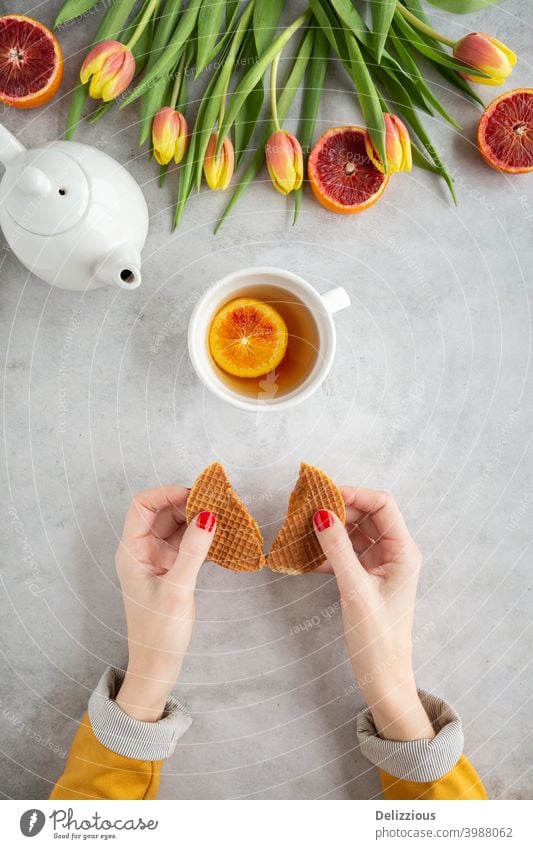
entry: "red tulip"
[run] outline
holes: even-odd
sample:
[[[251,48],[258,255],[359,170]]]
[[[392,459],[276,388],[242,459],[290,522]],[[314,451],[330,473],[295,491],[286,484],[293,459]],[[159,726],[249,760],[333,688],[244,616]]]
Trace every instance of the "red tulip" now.
[[[412,167],[412,158],[410,138],[407,129],[403,123],[396,115],[389,113],[383,115],[385,123],[385,139],[387,163],[386,173],[391,174],[402,171],[410,171]],[[385,173],[385,170],[370,137],[367,131],[365,142],[365,147],[368,156],[381,173]]]
[[[106,102],[111,101],[124,92],[133,78],[135,71],[135,60],[131,51],[123,44],[117,41],[107,40],[96,45],[85,58],[80,70],[80,81],[85,84],[90,81],[89,94],[92,98],[101,99]]]
[[[510,74],[517,60],[516,54],[497,39],[487,34],[474,32],[467,35],[457,42],[454,48],[454,57],[463,63],[471,66],[475,70],[480,70],[489,76],[482,77],[473,73],[462,73],[463,78],[482,84],[494,86],[501,85]]]
[[[266,162],[270,177],[276,189],[281,193],[285,195],[301,187],[303,179],[303,154],[301,146],[297,138],[289,132],[282,130],[277,130],[269,138],[266,145]]]

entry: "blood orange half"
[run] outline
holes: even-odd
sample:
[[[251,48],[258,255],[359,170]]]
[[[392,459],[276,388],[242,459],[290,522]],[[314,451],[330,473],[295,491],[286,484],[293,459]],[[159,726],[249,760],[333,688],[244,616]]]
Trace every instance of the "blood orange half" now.
[[[533,89],[516,89],[499,96],[486,108],[479,122],[477,135],[478,147],[483,158],[492,168],[509,173],[521,173],[533,171]]]
[[[379,172],[366,153],[365,144],[366,130],[357,126],[343,126],[329,129],[314,145],[308,160],[308,177],[313,191],[318,201],[330,211],[343,214],[357,213],[369,207],[381,196],[388,182],[388,177]]]
[[[23,15],[8,15],[0,18],[0,101],[18,108],[30,108],[45,104],[55,95],[61,83],[63,72],[63,61],[59,44],[51,32],[39,22]]]

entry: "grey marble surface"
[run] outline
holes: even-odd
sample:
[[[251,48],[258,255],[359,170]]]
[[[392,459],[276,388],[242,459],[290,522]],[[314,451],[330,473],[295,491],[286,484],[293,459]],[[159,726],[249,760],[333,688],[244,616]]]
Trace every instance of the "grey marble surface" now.
[[[418,683],[452,701],[464,719],[467,750],[493,797],[520,798],[531,795],[531,552],[532,480],[531,277],[533,230],[533,177],[506,178],[486,168],[473,146],[478,111],[441,87],[442,98],[464,126],[459,133],[437,119],[426,122],[456,180],[460,205],[453,207],[441,182],[420,170],[394,178],[381,202],[363,215],[345,219],[327,215],[307,194],[298,227],[290,227],[290,209],[264,178],[247,193],[217,238],[211,232],[225,198],[204,192],[192,199],[179,231],[169,232],[176,179],[158,189],[155,169],[137,148],[136,110],[114,111],[99,125],[84,127],[77,138],[103,146],[129,168],[146,191],[151,217],[142,288],[132,293],[107,288],[84,295],[53,289],[29,276],[6,248],[0,256],[4,425],[0,661],[0,794],[17,798],[46,796],[63,768],[65,755],[90,692],[105,665],[125,662],[125,623],[112,557],[132,491],[163,482],[190,482],[207,463],[220,459],[270,539],[279,525],[301,458],[318,465],[340,482],[393,490],[425,555],[415,624]],[[367,798],[379,795],[378,777],[358,752],[353,722],[362,700],[353,690],[337,615],[327,611],[338,595],[328,576],[278,577],[267,570],[246,577],[207,564],[200,575],[197,626],[177,691],[194,713],[194,724],[164,768],[162,798]],[[313,399],[290,413],[264,417],[238,412],[205,393],[192,371],[185,344],[190,306],[200,289],[227,272],[252,263],[278,265],[299,272],[321,291],[342,283],[351,293],[354,307],[338,316],[338,351],[333,373]],[[459,33],[475,29],[495,33],[521,55],[510,87],[532,84],[530,3],[512,0],[452,22],[436,13],[440,27]],[[61,135],[82,45],[96,24],[91,16],[60,34],[68,61],[64,95],[47,108],[29,113],[4,112],[1,118],[28,146]],[[359,120],[342,74],[331,73],[318,129]],[[34,10],[49,23],[60,4],[54,0]],[[9,10],[28,10],[17,0]]]

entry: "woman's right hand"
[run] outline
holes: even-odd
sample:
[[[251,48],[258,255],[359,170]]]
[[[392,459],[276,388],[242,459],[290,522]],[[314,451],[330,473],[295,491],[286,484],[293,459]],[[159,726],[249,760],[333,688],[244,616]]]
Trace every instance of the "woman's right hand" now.
[[[318,510],[314,517],[315,533],[328,561],[321,571],[333,571],[340,591],[345,638],[355,678],[371,710],[376,728],[383,738],[405,740],[435,737],[435,733],[418,696],[412,666],[412,626],[421,555],[394,500],[389,494],[366,489],[345,487],[341,489],[346,505],[346,529],[336,515],[327,510]]]

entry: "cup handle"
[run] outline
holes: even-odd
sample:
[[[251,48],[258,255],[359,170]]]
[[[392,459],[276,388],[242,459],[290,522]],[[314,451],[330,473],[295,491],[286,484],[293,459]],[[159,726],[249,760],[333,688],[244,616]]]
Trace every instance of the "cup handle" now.
[[[342,287],[336,287],[321,295],[326,307],[327,311],[332,315],[339,311],[347,308],[351,306],[351,300],[346,290]]]

